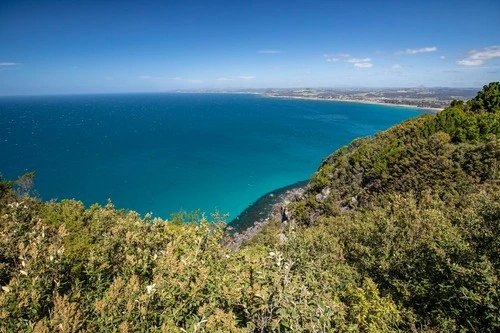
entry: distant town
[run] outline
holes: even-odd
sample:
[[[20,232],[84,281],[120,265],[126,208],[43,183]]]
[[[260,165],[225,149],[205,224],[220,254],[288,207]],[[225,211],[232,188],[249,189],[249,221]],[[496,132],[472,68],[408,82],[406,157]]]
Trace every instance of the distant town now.
[[[202,92],[252,93],[261,94],[268,97],[289,98],[327,100],[348,101],[397,105],[404,105],[437,110],[442,109],[450,105],[451,101],[455,100],[468,100],[474,97],[477,92],[477,88],[446,88],[442,87],[432,88],[416,87],[418,88],[289,88],[257,89],[211,90]]]
[[[477,92],[477,88],[458,89],[460,88],[410,88],[400,89],[389,88],[385,89],[269,89],[264,92],[265,95],[273,97],[308,98],[314,99],[356,101],[363,102],[402,105],[406,105],[424,108],[441,109],[450,105],[451,101],[455,100],[468,100],[474,97]]]

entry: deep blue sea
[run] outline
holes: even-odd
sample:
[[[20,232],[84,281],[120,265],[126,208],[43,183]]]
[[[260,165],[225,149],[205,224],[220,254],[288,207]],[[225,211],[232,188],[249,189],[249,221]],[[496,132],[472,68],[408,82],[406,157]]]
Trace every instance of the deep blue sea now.
[[[95,203],[105,204],[110,197],[116,207],[167,218],[174,212],[200,210],[208,214],[217,210],[230,214],[229,221],[267,192],[309,178],[326,156],[357,137],[370,135],[423,112],[415,109],[343,102],[267,98],[259,95],[237,94],[120,94],[35,97],[0,97],[0,171],[6,179],[14,179],[28,171],[36,171],[36,188],[42,199],[76,198],[88,205]]]

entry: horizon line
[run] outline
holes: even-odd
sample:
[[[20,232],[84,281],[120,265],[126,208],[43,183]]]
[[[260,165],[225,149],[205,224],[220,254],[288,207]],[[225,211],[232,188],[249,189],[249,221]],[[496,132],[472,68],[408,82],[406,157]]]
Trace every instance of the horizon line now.
[[[380,87],[358,86],[315,86],[279,87],[251,88],[211,88],[189,89],[172,89],[161,91],[132,91],[110,92],[78,92],[56,93],[14,94],[0,94],[0,98],[9,97],[18,97],[67,96],[101,95],[115,95],[138,94],[152,94],[185,93],[254,93],[257,91],[263,92],[266,90],[296,90],[301,89],[306,90],[325,89],[336,90],[349,89],[363,90],[404,89],[455,89],[459,90],[480,89],[483,87],[475,87],[471,86],[467,87],[437,86],[428,86],[420,85],[418,86],[388,86]]]

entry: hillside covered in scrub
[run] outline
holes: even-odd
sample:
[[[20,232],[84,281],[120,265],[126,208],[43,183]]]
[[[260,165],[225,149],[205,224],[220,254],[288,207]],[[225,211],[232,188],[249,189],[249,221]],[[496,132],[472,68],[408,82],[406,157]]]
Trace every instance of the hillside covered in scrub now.
[[[0,332],[34,331],[39,332],[203,332],[284,332],[289,331],[326,332],[455,331],[500,331],[500,84],[496,82],[488,85],[467,103],[456,101],[435,116],[425,115],[393,127],[370,138],[358,139],[327,157],[312,178],[302,197],[289,205],[290,219],[285,224],[277,220],[237,250],[230,251],[222,218],[215,213],[212,224],[197,214],[183,214],[166,221],[115,209],[111,203],[103,207],[96,205],[87,208],[79,201],[43,202],[30,195],[33,174],[27,174],[14,182],[0,179]]]

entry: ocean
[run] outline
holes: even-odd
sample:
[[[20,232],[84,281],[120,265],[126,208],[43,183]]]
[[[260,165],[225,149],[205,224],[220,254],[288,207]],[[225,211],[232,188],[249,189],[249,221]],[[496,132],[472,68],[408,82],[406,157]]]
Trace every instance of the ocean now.
[[[137,94],[5,97],[0,97],[0,171],[5,179],[14,179],[28,171],[36,171],[35,188],[43,200],[74,198],[82,201],[88,206],[94,203],[105,204],[110,198],[115,207],[137,211],[141,214],[152,213],[155,217],[169,218],[171,213],[200,210],[208,215],[213,212],[229,213],[228,221],[232,220],[263,195],[275,189],[308,179],[316,170],[323,159],[338,148],[361,136],[372,135],[406,119],[420,115],[422,111],[410,108],[343,102],[271,98],[251,94]]]

